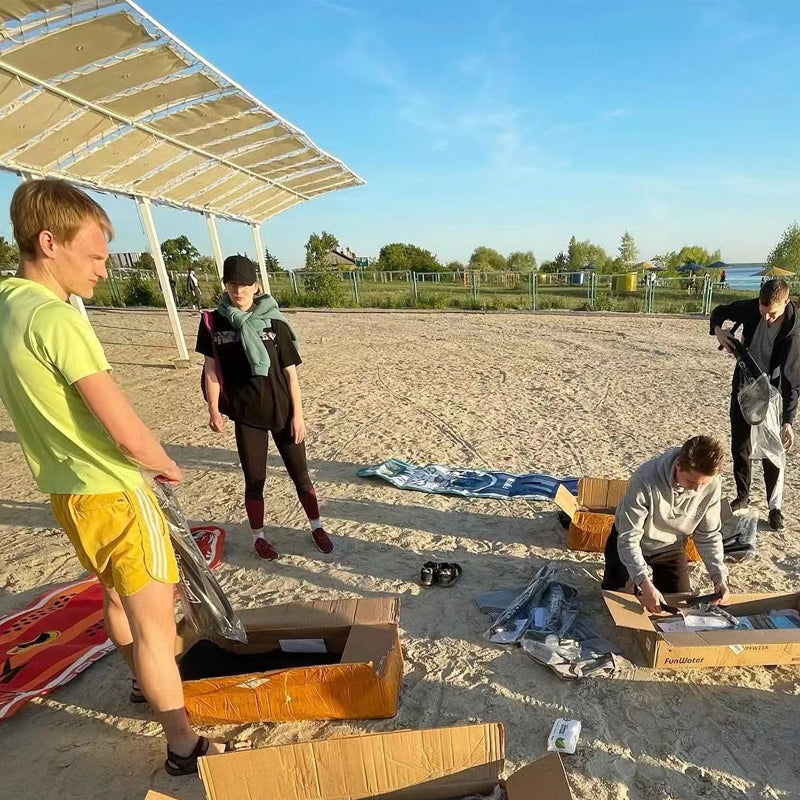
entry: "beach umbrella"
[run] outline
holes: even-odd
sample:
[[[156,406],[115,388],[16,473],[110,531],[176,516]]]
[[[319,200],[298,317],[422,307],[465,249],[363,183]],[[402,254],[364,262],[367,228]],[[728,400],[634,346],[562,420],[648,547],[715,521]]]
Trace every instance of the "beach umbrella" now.
[[[649,262],[645,262],[644,269],[650,272],[656,272],[667,271],[668,268],[666,266],[659,264],[653,264]]]
[[[726,269],[730,266],[726,262],[722,261],[717,261],[708,265],[708,269]]]
[[[787,277],[796,275],[796,273],[791,271],[776,267],[769,267],[752,274],[751,277]]]
[[[695,262],[688,262],[676,268],[678,272],[696,272],[700,270],[705,269],[705,267]]]

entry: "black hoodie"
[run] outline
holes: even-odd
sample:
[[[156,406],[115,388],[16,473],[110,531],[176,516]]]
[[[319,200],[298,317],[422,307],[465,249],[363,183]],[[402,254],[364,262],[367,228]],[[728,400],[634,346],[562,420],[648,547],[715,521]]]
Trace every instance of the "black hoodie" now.
[[[782,422],[792,424],[796,416],[800,391],[800,331],[797,308],[790,300],[783,315],[779,332],[774,344],[770,361],[769,372],[770,381],[781,393],[783,400],[783,417]],[[712,311],[710,319],[710,333],[714,336],[715,328],[722,325],[727,319],[742,326],[744,347],[749,348],[761,318],[759,307],[759,299],[737,301],[728,305],[719,305]],[[740,368],[737,364],[733,377],[733,392],[738,391],[739,386]]]

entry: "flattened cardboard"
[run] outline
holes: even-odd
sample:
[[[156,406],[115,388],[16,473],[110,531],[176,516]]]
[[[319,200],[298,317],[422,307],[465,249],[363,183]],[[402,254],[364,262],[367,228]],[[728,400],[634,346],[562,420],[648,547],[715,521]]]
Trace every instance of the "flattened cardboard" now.
[[[603,553],[614,522],[615,510],[625,495],[628,484],[627,480],[596,478],[583,478],[579,480],[577,497],[571,494],[563,484],[559,485],[554,501],[570,518],[571,522],[568,533],[567,545],[570,550]],[[687,557],[689,561],[700,561],[700,555],[691,536],[687,542]],[[731,510],[724,500],[729,516]],[[723,508],[723,519],[727,519]]]
[[[502,725],[497,723],[417,731],[400,731],[287,745],[199,759],[199,772],[209,800],[276,800],[281,797],[290,800],[448,800],[476,793],[488,794],[499,781],[504,761],[504,735]],[[505,783],[509,800],[573,800],[558,754],[551,754],[514,775]]]
[[[292,604],[245,610],[238,613],[248,631],[249,643],[229,647],[234,652],[246,653],[277,649],[292,639],[322,639],[329,653],[342,653],[339,663],[183,681],[185,703],[191,721],[198,724],[325,719],[364,719],[393,717],[397,712],[403,669],[402,654],[398,630],[399,598],[370,598]],[[199,638],[180,622],[178,655],[188,651]]]
[[[617,627],[632,629],[649,667],[679,670],[723,666],[748,666],[790,664],[800,663],[800,629],[764,630],[720,630],[667,634],[657,630],[648,614],[633,595],[617,592],[603,591],[604,601]],[[788,608],[800,609],[800,593],[784,594],[734,594],[725,609],[734,615],[761,614],[773,609]],[[687,595],[667,595],[667,602],[680,607],[686,601]]]

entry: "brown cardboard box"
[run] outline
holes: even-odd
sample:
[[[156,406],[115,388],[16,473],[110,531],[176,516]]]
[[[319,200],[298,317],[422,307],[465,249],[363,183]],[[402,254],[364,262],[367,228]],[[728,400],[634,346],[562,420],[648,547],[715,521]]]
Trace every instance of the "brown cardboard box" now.
[[[504,734],[502,724],[489,724],[416,731],[399,731],[278,746],[199,759],[199,770],[208,800],[400,800],[449,800],[473,794],[488,794],[499,783],[504,764]],[[505,783],[508,800],[574,800],[560,758],[552,753],[511,775]],[[145,800],[171,800],[151,792]]]
[[[302,653],[304,665],[218,677],[213,676],[214,661],[209,664],[210,676],[183,680],[185,702],[191,721],[198,724],[325,719],[360,719],[393,717],[397,711],[403,671],[402,654],[398,631],[399,598],[349,599],[282,605],[237,611],[247,630],[249,643],[225,648],[240,655],[271,653],[291,662],[292,653]],[[179,665],[185,674],[192,648],[200,640],[187,626],[179,623]],[[316,659],[323,663],[308,665]]]
[[[650,617],[636,597],[623,593],[603,591],[604,600],[617,626],[633,630],[649,667],[678,670],[723,666],[775,665],[800,663],[800,630],[721,630],[667,634],[656,630]],[[735,616],[761,614],[773,609],[790,608],[800,610],[800,593],[788,594],[750,594],[732,595],[730,603],[724,608]],[[685,602],[686,595],[667,595],[667,602],[680,606]]]
[[[628,481],[597,478],[583,478],[579,480],[577,498],[563,484],[559,485],[555,498],[556,504],[569,516],[571,521],[568,534],[567,547],[572,550],[595,552],[603,552],[614,522],[614,514],[627,489]],[[699,561],[700,557],[691,537],[687,545],[687,555],[690,561]]]

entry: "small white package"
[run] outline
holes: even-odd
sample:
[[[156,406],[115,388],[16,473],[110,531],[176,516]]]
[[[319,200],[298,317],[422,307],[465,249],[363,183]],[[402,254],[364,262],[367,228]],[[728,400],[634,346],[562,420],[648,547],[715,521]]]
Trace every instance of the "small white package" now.
[[[563,718],[558,718],[554,724],[548,739],[548,751],[551,751],[568,754],[574,754],[576,749],[581,730],[581,722],[578,720],[574,720]]]

